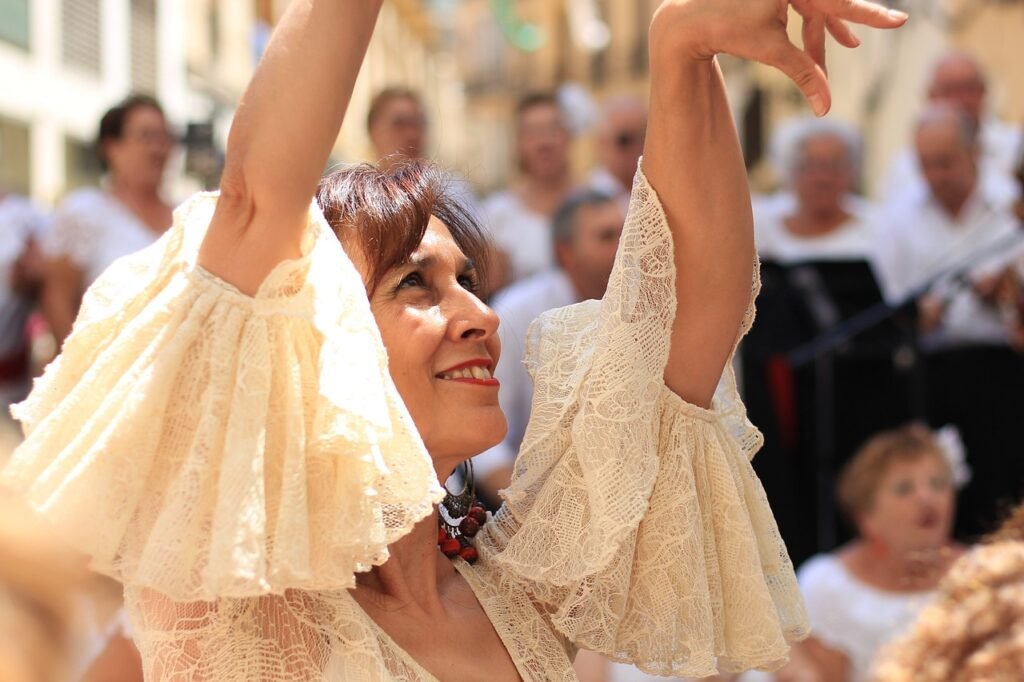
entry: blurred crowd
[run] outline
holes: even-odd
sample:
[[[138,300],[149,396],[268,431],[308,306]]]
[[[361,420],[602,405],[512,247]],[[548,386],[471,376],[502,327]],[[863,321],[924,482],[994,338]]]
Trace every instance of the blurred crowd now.
[[[744,675],[741,680],[1011,680],[1024,663],[1020,632],[1024,625],[1024,588],[1007,586],[1024,578],[1024,513],[1017,513],[983,550],[970,546],[995,529],[1024,492],[1024,462],[1016,429],[1024,387],[1024,129],[995,119],[986,111],[987,75],[970,55],[951,51],[935,63],[914,129],[891,163],[877,202],[863,196],[863,142],[856,128],[827,119],[799,118],[777,128],[771,150],[780,191],[753,197],[753,221],[760,259],[759,317],[736,357],[750,419],[764,432],[765,446],[754,462],[800,576],[815,633],[776,676]],[[513,113],[515,172],[507,188],[478,198],[468,181],[452,174],[451,190],[491,236],[494,251],[487,272],[491,304],[501,319],[502,356],[496,370],[509,429],[506,440],[475,459],[479,493],[493,507],[510,479],[532,401],[532,385],[522,361],[529,323],[546,310],[602,296],[612,270],[644,141],[647,116],[643,101],[624,94],[604,100],[592,134],[596,163],[582,178],[573,173],[573,146],[581,143],[556,92],[523,96]],[[137,95],[112,108],[100,121],[96,149],[106,173],[102,186],[74,191],[50,214],[21,196],[0,193],[0,402],[9,405],[26,397],[32,377],[67,337],[87,286],[117,258],[152,244],[171,224],[173,207],[161,194],[162,179],[175,142],[159,102]],[[0,677],[6,679],[138,679],[126,625],[77,567],[28,545],[0,570],[0,627],[16,623],[28,647],[77,652],[67,662],[77,673],[29,670],[41,658],[27,652],[17,669],[15,652],[0,648]],[[398,87],[379,92],[365,121],[378,163],[385,168],[428,155],[430,124],[419,93]],[[583,682],[649,679],[637,670],[583,654],[577,665]],[[25,540],[6,530],[7,511],[0,526],[0,557]],[[84,602],[105,604],[89,628],[78,627]],[[991,612],[993,627],[966,626],[970,610]],[[873,679],[869,670],[878,653],[902,631],[908,638],[885,653]],[[33,605],[9,617],[8,596]],[[54,580],[27,580],[41,564]],[[61,586],[75,586],[75,598],[56,598]],[[955,670],[985,671],[988,677],[955,676]],[[74,633],[89,646],[67,644]]]

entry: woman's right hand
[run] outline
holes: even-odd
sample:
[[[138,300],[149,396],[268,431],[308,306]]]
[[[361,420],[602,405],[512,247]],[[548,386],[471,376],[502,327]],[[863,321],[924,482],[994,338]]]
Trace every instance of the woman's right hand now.
[[[780,69],[795,82],[807,98],[816,114],[822,115],[828,111],[831,101],[825,66],[825,34],[827,30],[843,47],[857,47],[859,41],[846,23],[851,22],[877,28],[896,28],[905,23],[908,15],[865,0],[666,0],[657,10],[651,26],[651,58],[671,64],[681,59],[709,60],[719,52],[760,62]],[[803,18],[803,48],[798,48],[788,39],[787,26],[790,5]]]

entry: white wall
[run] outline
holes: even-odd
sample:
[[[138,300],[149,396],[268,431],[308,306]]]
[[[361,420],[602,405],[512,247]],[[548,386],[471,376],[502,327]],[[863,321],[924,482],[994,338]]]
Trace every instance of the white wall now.
[[[100,76],[66,67],[61,60],[61,0],[31,0],[31,48],[29,53],[0,41],[0,115],[30,124],[31,130],[31,195],[38,200],[48,204],[59,200],[65,191],[64,139],[68,135],[84,141],[93,140],[102,112],[130,92],[130,71],[129,0],[101,0],[102,67]],[[159,0],[157,29],[159,90],[156,94],[166,108],[172,123],[181,123],[186,103],[187,83],[184,54],[185,26],[182,0]]]

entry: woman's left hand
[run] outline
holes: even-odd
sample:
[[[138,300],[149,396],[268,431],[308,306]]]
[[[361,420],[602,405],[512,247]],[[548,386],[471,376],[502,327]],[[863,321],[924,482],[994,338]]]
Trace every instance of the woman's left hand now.
[[[841,45],[852,48],[861,44],[846,22],[881,28],[896,28],[906,22],[907,14],[865,0],[666,0],[657,11],[651,27],[652,58],[671,64],[681,59],[708,60],[720,52],[763,63],[780,69],[799,86],[817,115],[825,114],[832,104],[826,73],[825,58],[826,30]],[[787,28],[790,5],[803,18],[803,48],[798,48],[789,39]]]

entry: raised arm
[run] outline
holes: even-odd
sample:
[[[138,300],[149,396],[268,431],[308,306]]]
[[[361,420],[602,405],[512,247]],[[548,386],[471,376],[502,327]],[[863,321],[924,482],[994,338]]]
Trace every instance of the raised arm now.
[[[650,118],[644,153],[644,171],[663,204],[674,237],[677,309],[665,379],[667,386],[686,400],[707,407],[730,354],[751,295],[754,248],[749,192],[742,155],[715,55],[721,52],[773,65],[795,80],[819,116],[830,107],[830,95],[823,67],[826,29],[847,48],[860,44],[842,20],[885,28],[898,27],[907,17],[862,0],[671,0],[659,7],[650,29],[651,91]],[[790,43],[785,29],[790,4],[804,17],[803,51]]]
[[[340,127],[383,0],[293,0],[275,31],[254,76],[243,97],[229,136],[225,169],[221,183],[221,198],[200,254],[200,265],[247,293],[254,293],[271,269],[281,260],[298,256],[308,209]]]

